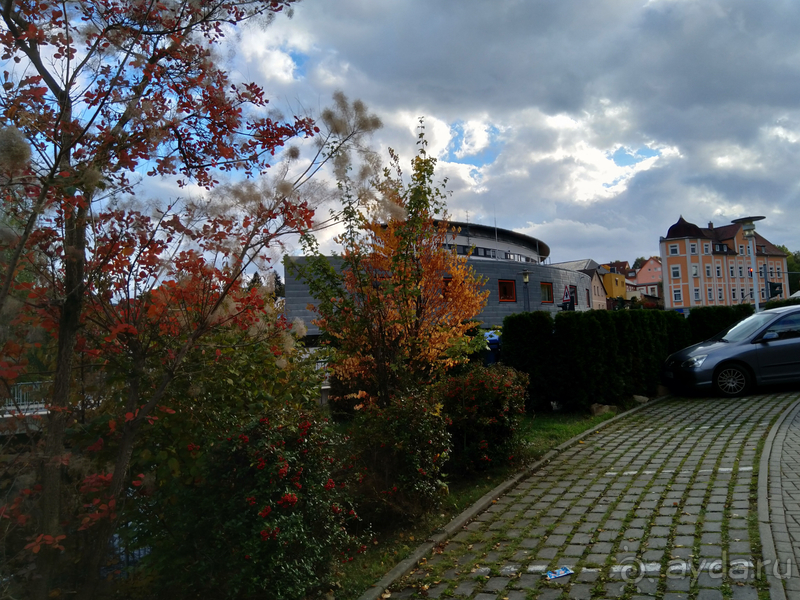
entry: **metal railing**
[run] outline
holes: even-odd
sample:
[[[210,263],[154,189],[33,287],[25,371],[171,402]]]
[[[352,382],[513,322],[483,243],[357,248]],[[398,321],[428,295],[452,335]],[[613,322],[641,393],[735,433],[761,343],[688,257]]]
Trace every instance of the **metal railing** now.
[[[25,383],[18,383],[11,386],[11,396],[5,400],[0,409],[0,416],[4,417],[13,414],[21,414],[25,415],[36,414],[41,414],[46,412],[45,403],[43,396],[44,388],[47,384],[44,382],[27,382]]]

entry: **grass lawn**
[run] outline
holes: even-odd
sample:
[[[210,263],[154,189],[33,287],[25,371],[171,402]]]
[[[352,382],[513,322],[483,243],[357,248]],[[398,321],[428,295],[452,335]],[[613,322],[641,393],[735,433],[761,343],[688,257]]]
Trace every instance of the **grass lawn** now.
[[[517,472],[518,467],[504,467],[489,472],[477,473],[471,478],[449,482],[450,492],[437,512],[429,515],[413,525],[400,526],[376,532],[367,552],[357,556],[355,560],[342,566],[338,574],[338,578],[341,589],[336,592],[336,598],[356,599],[439,528],[446,524],[492,489]],[[545,414],[524,420],[521,429],[527,446],[526,459],[529,464],[540,458],[550,450],[613,416],[609,414],[600,416],[565,414]]]

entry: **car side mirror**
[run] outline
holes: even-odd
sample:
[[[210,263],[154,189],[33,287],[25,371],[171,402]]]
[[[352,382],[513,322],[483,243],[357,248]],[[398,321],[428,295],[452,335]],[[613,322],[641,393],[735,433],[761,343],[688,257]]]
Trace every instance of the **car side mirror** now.
[[[777,340],[779,338],[779,334],[776,332],[772,331],[768,331],[760,338],[759,342],[764,342],[773,340]]]

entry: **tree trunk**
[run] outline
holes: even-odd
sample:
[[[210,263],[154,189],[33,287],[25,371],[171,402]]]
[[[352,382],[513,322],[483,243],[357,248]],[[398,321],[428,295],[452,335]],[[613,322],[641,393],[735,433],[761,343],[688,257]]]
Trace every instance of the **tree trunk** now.
[[[85,204],[74,209],[75,213],[66,220],[65,227],[64,261],[65,273],[64,285],[65,295],[60,313],[56,365],[51,405],[46,418],[44,432],[45,442],[41,465],[42,496],[41,503],[42,524],[40,532],[54,537],[60,535],[63,456],[65,452],[64,441],[67,422],[69,418],[71,375],[74,349],[83,305],[86,229],[86,209]],[[40,553],[37,562],[38,575],[33,586],[33,597],[37,600],[47,600],[59,558],[59,553],[45,546]]]

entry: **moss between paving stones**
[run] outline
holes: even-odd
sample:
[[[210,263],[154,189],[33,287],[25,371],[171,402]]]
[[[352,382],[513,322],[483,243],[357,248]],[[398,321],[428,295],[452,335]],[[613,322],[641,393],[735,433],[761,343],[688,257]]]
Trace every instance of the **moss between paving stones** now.
[[[597,558],[577,556],[576,566],[584,567],[594,562],[607,568],[626,557],[624,543],[635,543],[624,536],[627,526],[637,524],[643,531],[642,540],[660,540],[650,546],[671,546],[679,527],[694,524],[701,529],[705,522],[720,521],[719,544],[701,544],[702,538],[694,539],[692,567],[699,567],[700,554],[714,554],[728,546],[724,534],[734,490],[742,488],[738,466],[748,444],[740,444],[733,459],[730,447],[737,439],[735,435],[722,436],[722,431],[688,434],[693,428],[681,427],[683,435],[677,442],[660,446],[643,435],[632,444],[617,444],[603,456],[613,464],[634,466],[634,476],[623,473],[604,485],[600,484],[601,473],[591,479],[585,474],[579,476],[561,463],[560,480],[575,485],[582,481],[586,493],[566,498],[568,487],[548,485],[535,477],[517,481],[517,487],[494,504],[487,518],[508,508],[521,495],[530,494],[531,500],[539,498],[539,511],[549,508],[545,514],[531,519],[527,531],[528,535],[544,526],[545,531],[538,544],[524,544],[516,539],[496,545],[473,564],[458,564],[459,568],[472,570],[474,575],[504,576],[500,565],[522,558],[515,554],[530,545],[530,550],[556,549],[541,556],[542,560],[530,562],[547,567],[555,567],[555,557],[562,556],[576,535],[589,533],[597,523],[591,541],[597,543],[603,535],[602,529],[610,530],[608,545],[597,545]],[[663,574],[655,584],[648,580],[648,591],[616,578],[600,575],[594,583],[593,592],[629,598],[638,592],[662,593],[677,588],[684,588],[707,596],[705,585],[717,584],[711,578],[663,581]],[[717,510],[698,510],[677,516],[677,508],[700,493],[704,503]],[[572,578],[542,583],[531,588],[560,594]],[[499,530],[508,532],[513,523],[523,534],[526,530],[513,521],[525,506],[520,506],[502,516],[509,517]],[[559,517],[562,522],[572,515],[570,511],[576,511],[568,532],[557,532]],[[677,451],[687,451],[682,444],[687,440],[691,441],[691,450],[677,463],[670,462]],[[735,466],[729,474],[719,474],[719,467],[728,459]],[[641,558],[648,552],[658,553],[658,547],[647,550],[638,547],[632,556]],[[660,466],[648,476],[639,473],[647,464]],[[644,460],[637,459],[637,454],[652,446],[654,451]],[[731,584],[726,581],[720,589],[725,596],[731,596]],[[631,509],[631,503],[642,506],[652,493],[659,496],[647,501],[647,508]],[[780,402],[773,400],[769,407],[752,411],[757,414],[773,409]],[[712,474],[705,483],[699,475],[709,466]],[[568,458],[579,451],[571,447],[558,458]],[[665,569],[670,557],[662,550],[660,563]],[[688,460],[693,468],[689,477],[683,476]],[[445,593],[453,592],[458,582],[451,582]],[[753,425],[748,436],[758,434],[758,427]],[[673,486],[682,486],[682,494],[675,494]],[[456,556],[464,548],[460,546],[452,551]],[[517,572],[514,579],[520,580],[523,573]],[[439,576],[432,571],[424,578]],[[586,498],[594,498],[594,503],[585,503]],[[550,467],[544,465],[542,470],[545,475]],[[750,484],[755,474],[749,473]],[[484,580],[471,580],[482,585]],[[667,472],[667,465],[676,466]],[[534,583],[527,577],[526,584]]]

